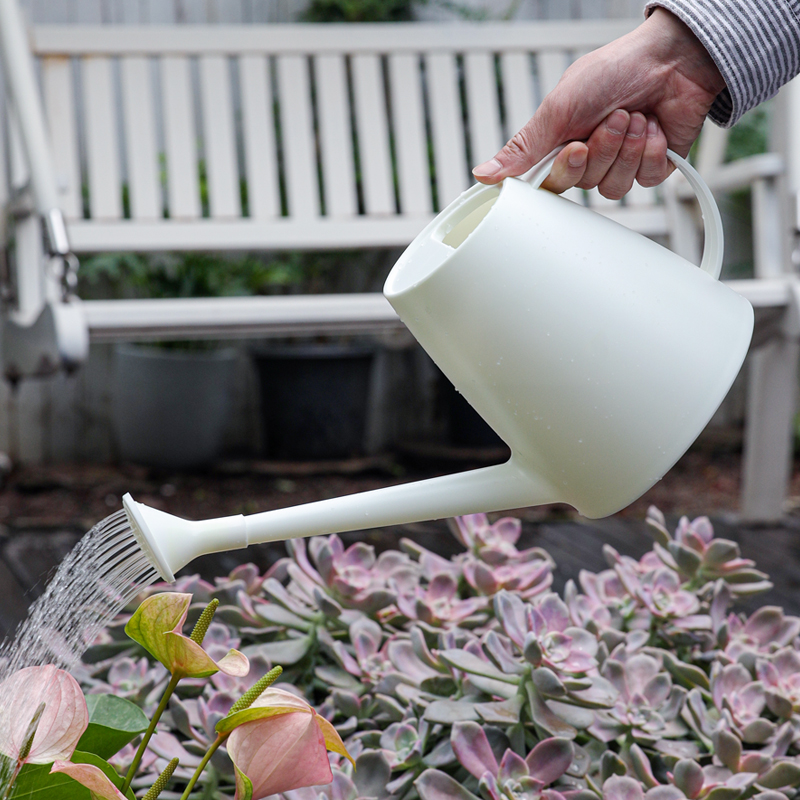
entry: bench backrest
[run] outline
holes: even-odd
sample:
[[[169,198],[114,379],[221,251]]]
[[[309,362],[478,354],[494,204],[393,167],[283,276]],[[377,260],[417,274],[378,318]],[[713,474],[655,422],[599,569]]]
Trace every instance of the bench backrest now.
[[[31,33],[32,48],[39,61],[62,206],[76,251],[179,249],[267,249],[399,245],[409,242],[429,217],[471,184],[470,166],[490,157],[526,121],[572,60],[633,28],[637,20],[452,24],[214,26],[36,26]],[[665,233],[654,191],[637,188],[619,209],[595,193],[584,201],[633,218],[630,225],[646,233]]]

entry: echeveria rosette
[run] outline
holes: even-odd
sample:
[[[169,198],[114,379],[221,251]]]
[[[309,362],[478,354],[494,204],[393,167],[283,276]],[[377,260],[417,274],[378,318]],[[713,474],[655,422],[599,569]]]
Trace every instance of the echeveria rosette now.
[[[339,735],[331,723],[319,715],[310,704],[288,691],[270,687],[259,696],[250,707],[230,715],[217,724],[217,731],[222,734],[230,732],[226,747],[236,769],[236,800],[256,800],[276,793],[304,787],[330,783],[333,778],[327,754],[328,749],[352,760]]]
[[[0,752],[17,763],[46,764],[70,758],[89,723],[89,716],[85,699],[79,684],[70,674],[51,665],[24,668],[14,673],[0,683],[0,698],[13,698],[13,714],[3,715],[3,723],[0,727]],[[30,734],[29,725],[43,703],[44,709],[40,716],[31,745],[26,747]],[[24,747],[28,753],[21,753]]]
[[[399,594],[396,601],[398,610],[409,620],[414,620],[431,626],[442,627],[466,624],[470,621],[485,621],[485,614],[476,619],[471,619],[487,607],[488,599],[480,597],[460,598],[458,591],[458,582],[450,573],[442,572],[433,576],[427,587],[415,586],[413,592]]]
[[[556,789],[545,788],[559,779],[571,765],[573,758],[573,745],[566,739],[550,738],[540,741],[524,759],[511,749],[506,749],[499,765],[483,727],[471,722],[454,724],[451,734],[451,745],[458,761],[477,781],[480,795],[488,800],[536,800],[541,797],[550,800],[564,800],[564,796]],[[422,800],[478,800],[474,794],[448,774],[436,769],[428,769],[414,782]]]
[[[218,661],[214,661],[202,646],[181,632],[186,620],[192,598],[190,594],[168,592],[148,597],[138,608],[125,627],[126,634],[141,645],[173,674],[191,678],[201,678],[208,677],[220,671],[233,676],[245,676],[249,671],[248,657],[233,648]]]
[[[724,580],[734,595],[739,596],[751,595],[769,590],[772,586],[766,574],[755,569],[755,561],[742,558],[737,542],[715,538],[713,526],[707,517],[699,517],[691,521],[686,517],[681,518],[673,536],[668,532],[663,514],[652,506],[648,511],[647,520],[655,540],[654,553],[670,568],[677,572],[683,581],[688,582],[692,589],[702,589],[705,585],[718,579]]]

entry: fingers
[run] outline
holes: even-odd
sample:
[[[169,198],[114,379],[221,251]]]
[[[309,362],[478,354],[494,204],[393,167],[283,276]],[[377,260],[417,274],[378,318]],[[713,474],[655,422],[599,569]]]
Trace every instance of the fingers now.
[[[621,199],[631,188],[639,170],[646,143],[646,136],[647,120],[643,114],[636,112],[630,116],[630,121],[615,158],[602,179],[598,184],[598,189],[603,196],[612,199]]]
[[[656,118],[651,116],[647,119],[646,142],[638,172],[636,178],[639,184],[645,187],[655,186],[663,182],[674,169],[672,163],[667,159],[666,154],[668,146],[666,136]]]
[[[576,185],[582,180],[586,168],[588,153],[588,147],[582,142],[571,142],[558,155],[554,162],[550,173],[541,186],[552,192],[559,194]]]

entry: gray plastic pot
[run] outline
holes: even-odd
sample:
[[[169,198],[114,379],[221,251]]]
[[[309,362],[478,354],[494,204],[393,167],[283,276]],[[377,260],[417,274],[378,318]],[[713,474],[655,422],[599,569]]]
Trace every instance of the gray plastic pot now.
[[[218,456],[231,412],[231,389],[237,353],[233,348],[204,351],[183,351],[136,345],[119,345],[115,352],[113,419],[120,460],[151,466],[171,468],[198,468],[209,465]]]

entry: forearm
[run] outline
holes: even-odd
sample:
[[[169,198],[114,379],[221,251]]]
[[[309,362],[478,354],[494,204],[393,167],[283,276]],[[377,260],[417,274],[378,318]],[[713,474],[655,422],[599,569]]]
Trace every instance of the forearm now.
[[[718,95],[710,111],[711,118],[720,125],[729,126],[736,122],[744,112],[774,95],[780,87],[800,72],[800,0],[654,0],[645,8],[648,14],[660,7],[668,10],[688,26],[713,60],[726,85]]]

